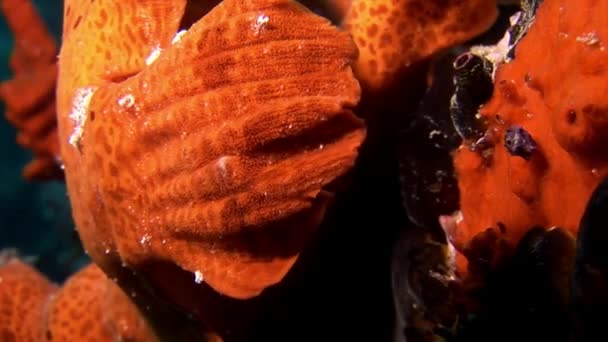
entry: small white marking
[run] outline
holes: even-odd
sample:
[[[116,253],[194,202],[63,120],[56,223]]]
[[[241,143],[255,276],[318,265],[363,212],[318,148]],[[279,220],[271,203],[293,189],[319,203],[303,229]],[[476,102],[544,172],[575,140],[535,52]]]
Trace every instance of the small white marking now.
[[[147,66],[148,66],[155,62],[156,60],[160,55],[162,51],[162,50],[159,45],[155,46],[150,54],[146,59],[145,62]]]
[[[76,90],[72,103],[72,110],[68,117],[73,120],[75,126],[73,131],[69,138],[69,143],[78,148],[84,132],[84,127],[87,120],[90,102],[97,88],[98,87],[84,87]]]
[[[128,108],[132,107],[135,103],[135,100],[133,95],[132,94],[128,94],[118,99],[117,103],[122,107]]]
[[[149,244],[149,243],[151,239],[151,237],[150,236],[146,234],[147,235],[142,236],[142,238],[140,240],[140,244],[145,245]]]
[[[181,41],[182,36],[186,33],[187,33],[187,30],[182,30],[178,32],[177,32],[171,42],[171,44],[175,44]]]
[[[597,34],[597,32],[593,31],[594,32],[589,32],[577,37],[575,41],[585,44],[589,46],[597,46],[600,44],[600,40]]]
[[[441,131],[437,130],[431,130],[433,131],[429,132],[429,139],[432,139],[437,135],[441,136]]]
[[[257,17],[254,24],[253,29],[255,35],[259,34],[262,29],[267,25],[269,21],[269,17],[267,15],[261,14],[257,16]]]
[[[202,283],[204,279],[203,274],[201,271],[198,270],[194,272],[195,277],[195,281],[197,284],[201,284]]]

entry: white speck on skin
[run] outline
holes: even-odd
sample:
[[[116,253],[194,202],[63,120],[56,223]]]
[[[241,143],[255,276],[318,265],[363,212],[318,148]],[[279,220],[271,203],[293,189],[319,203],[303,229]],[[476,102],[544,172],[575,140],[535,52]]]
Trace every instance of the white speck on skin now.
[[[228,156],[223,156],[218,159],[216,164],[222,176],[225,177],[227,172],[227,170]]]
[[[140,240],[140,244],[144,245],[149,244],[149,243],[151,239],[152,238],[148,235],[144,235]]]
[[[78,149],[81,138],[84,132],[84,127],[87,120],[90,102],[97,88],[98,87],[84,87],[76,90],[72,103],[72,110],[68,117],[73,121],[75,126],[73,131],[69,138],[69,143]]]
[[[147,66],[148,66],[155,62],[156,60],[160,55],[162,51],[162,50],[159,45],[155,46],[150,54],[146,59],[145,62]]]
[[[259,14],[261,15],[258,15],[253,26],[253,30],[255,35],[258,35],[264,27],[268,24],[269,20],[268,16],[263,14]]]
[[[600,44],[600,40],[597,34],[597,32],[593,31],[581,35],[576,38],[576,41],[585,44],[589,46],[599,46]]]
[[[187,33],[187,30],[182,30],[178,32],[177,32],[171,42],[171,44],[175,44],[181,41],[182,36],[186,33]]]
[[[54,155],[55,163],[59,166],[61,170],[64,170],[65,168],[65,166],[61,157],[59,154]]]
[[[118,99],[118,104],[122,107],[128,108],[132,107],[135,103],[135,100],[133,95],[132,94],[128,94]]]
[[[461,224],[464,218],[462,212],[459,210],[453,214],[453,216],[455,220],[456,224]]]
[[[194,272],[195,277],[195,281],[197,284],[201,284],[202,283],[204,279],[203,274],[201,271],[198,270]]]

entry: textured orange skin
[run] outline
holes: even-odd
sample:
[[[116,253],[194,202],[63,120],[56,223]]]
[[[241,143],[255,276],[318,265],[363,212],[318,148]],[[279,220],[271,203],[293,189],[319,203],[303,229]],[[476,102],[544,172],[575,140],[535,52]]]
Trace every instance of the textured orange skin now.
[[[321,189],[351,168],[365,134],[362,123],[349,110],[358,103],[360,88],[349,67],[357,52],[348,35],[331,26],[328,22],[289,0],[226,0],[190,28],[177,44],[171,44],[184,10],[185,1],[66,1],[64,34],[59,63],[58,107],[61,148],[73,213],[82,240],[92,258],[110,275],[113,265],[122,262],[132,268],[154,261],[168,261],[192,273],[192,287],[196,272],[216,291],[236,298],[249,298],[281,280],[320,221],[329,196]],[[79,88],[93,86],[97,89],[91,100],[82,138],[76,146],[67,143],[75,126],[70,116],[73,98]],[[163,52],[149,67],[144,61],[156,46]],[[134,100],[131,106],[118,103],[129,94]]]
[[[47,330],[53,341],[87,341],[96,342],[114,341],[155,342],[156,338],[148,325],[128,296],[94,264],[90,264],[70,278],[54,296],[48,308]]]
[[[56,291],[56,287],[43,276],[27,264],[12,260],[0,266],[0,341],[7,342],[19,341],[36,342],[46,340],[45,317],[45,308],[50,296]]]
[[[438,51],[463,42],[488,29],[498,16],[495,0],[353,0],[344,20],[344,26],[352,35],[361,53],[353,69],[363,88],[378,92],[394,83],[410,66],[427,58]],[[344,4],[336,1],[338,8],[345,8]]]
[[[11,80],[0,83],[0,100],[6,104],[6,118],[18,129],[17,144],[32,150],[34,158],[23,170],[24,178],[29,180],[38,179],[58,179],[64,177],[55,159],[59,151],[55,103],[55,92],[57,76],[56,56],[57,52],[56,44],[30,1],[18,0],[1,0],[0,5],[0,10],[4,15],[15,39],[15,47],[10,59],[10,65],[15,77]]]
[[[113,341],[152,342],[157,340],[135,307],[121,289],[106,277],[102,271],[94,265],[88,266],[71,277],[62,288],[58,289],[42,275],[28,265],[17,260],[12,260],[0,266],[0,342],[23,341],[39,342],[44,341],[90,341],[109,342]]]
[[[463,146],[456,153],[454,159],[459,182],[463,220],[454,230],[448,232],[458,249],[465,250],[473,237],[490,227],[496,228],[499,221],[507,228],[503,238],[515,244],[534,225],[563,227],[575,234],[589,196],[600,180],[608,174],[608,79],[608,53],[605,47],[608,40],[608,28],[605,15],[608,11],[608,2],[591,0],[579,1],[545,0],[539,8],[535,22],[523,40],[517,45],[515,60],[498,68],[493,98],[480,111],[491,123],[489,128],[495,148],[491,156],[485,161],[476,153]],[[540,146],[530,161],[509,154],[503,146],[504,131],[514,124],[522,125]],[[589,40],[593,36],[600,40]]]

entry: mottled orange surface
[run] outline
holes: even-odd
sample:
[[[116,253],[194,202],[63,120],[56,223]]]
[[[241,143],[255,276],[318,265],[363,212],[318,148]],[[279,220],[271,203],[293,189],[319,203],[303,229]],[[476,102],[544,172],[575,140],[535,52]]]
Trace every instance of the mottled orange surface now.
[[[102,271],[94,265],[90,265],[75,274],[59,289],[36,270],[23,262],[13,259],[0,266],[0,342],[25,342],[58,341],[62,342],[79,341],[92,341],[109,342],[113,341],[152,342],[156,340],[152,332],[135,307],[121,289],[106,277]]]
[[[57,68],[56,64],[57,46],[31,2],[22,0],[0,0],[0,8],[15,39],[15,47],[10,58],[10,65],[14,74],[13,79],[0,83],[0,99],[6,106],[6,118],[18,129],[17,143],[33,151],[34,158],[23,170],[24,177],[29,180],[38,179],[61,178],[62,173],[56,160],[59,150],[55,102],[55,89],[57,77]]]
[[[150,261],[169,261],[192,273],[192,287],[204,281],[223,294],[244,299],[258,294],[266,287],[281,280],[320,221],[329,197],[323,188],[352,167],[365,134],[362,123],[350,110],[359,100],[360,88],[349,66],[357,52],[349,36],[295,2],[287,0],[226,0],[174,40],[187,1],[148,1],[102,0],[98,1],[66,1],[63,46],[60,53],[58,103],[61,150],[65,163],[68,188],[78,231],[90,255],[107,272],[119,261],[132,268]],[[77,125],[78,113],[85,124]]]
[[[57,288],[43,276],[27,264],[14,260],[0,266],[0,342],[33,342],[46,341],[45,311],[50,297]]]
[[[391,83],[413,64],[427,58],[438,51],[463,42],[488,29],[498,16],[495,0],[353,0],[343,24],[353,36],[361,54],[355,66],[355,73],[364,87],[373,90],[379,90]]]
[[[589,196],[600,180],[608,174],[608,56],[608,24],[606,17],[608,2],[589,0],[579,1],[545,0],[539,8],[535,22],[525,38],[518,44],[514,61],[501,65],[497,71],[494,96],[482,109],[482,114],[490,121],[489,136],[494,148],[492,152],[485,158],[463,146],[455,154],[455,163],[458,175],[463,219],[451,234],[461,251],[474,235],[490,227],[497,228],[500,221],[506,229],[504,238],[516,242],[534,225],[563,227],[575,233]],[[529,161],[509,154],[503,146],[505,130],[515,124],[523,126],[538,144],[538,148]]]
[[[48,313],[47,324],[47,335],[51,341],[96,341],[102,342],[109,341],[154,342],[156,338],[144,319],[126,294],[113,282],[93,263],[86,267],[72,276],[54,296],[46,309]]]

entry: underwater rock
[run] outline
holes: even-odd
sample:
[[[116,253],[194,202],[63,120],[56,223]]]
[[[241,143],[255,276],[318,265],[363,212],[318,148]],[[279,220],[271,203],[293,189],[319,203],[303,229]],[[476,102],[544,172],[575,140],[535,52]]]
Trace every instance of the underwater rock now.
[[[487,101],[492,94],[493,88],[492,78],[493,68],[492,63],[483,57],[467,52],[455,58],[453,65],[454,71],[454,94],[450,101],[450,110],[452,122],[454,127],[463,140],[473,144],[485,134],[485,125],[483,121],[479,119],[478,111],[479,107]]]
[[[527,160],[531,158],[532,153],[538,148],[534,140],[531,136],[525,129],[517,125],[515,125],[508,128],[505,133],[504,140],[504,146],[512,156],[519,156]]]
[[[582,219],[578,236],[575,267],[572,279],[572,299],[574,324],[572,338],[576,341],[589,341],[596,340],[598,336],[606,336],[605,323],[608,316],[605,309],[608,305],[608,251],[605,247],[608,243],[608,178],[605,178],[594,191],[589,202]]]
[[[397,242],[392,256],[391,275],[394,305],[396,318],[395,322],[394,341],[435,341],[437,337],[454,324],[457,315],[453,287],[457,286],[453,266],[453,254],[446,243],[438,243],[430,233],[418,228],[403,233]]]
[[[458,51],[451,51],[436,60],[433,64],[433,82],[407,126],[400,132],[399,159],[400,181],[403,200],[410,220],[418,226],[430,229],[439,241],[443,240],[438,224],[437,218],[441,215],[449,214],[458,209],[458,191],[451,156],[451,152],[463,141],[454,128],[450,115],[449,103],[454,87],[452,80],[453,71],[452,62],[457,56]]]

